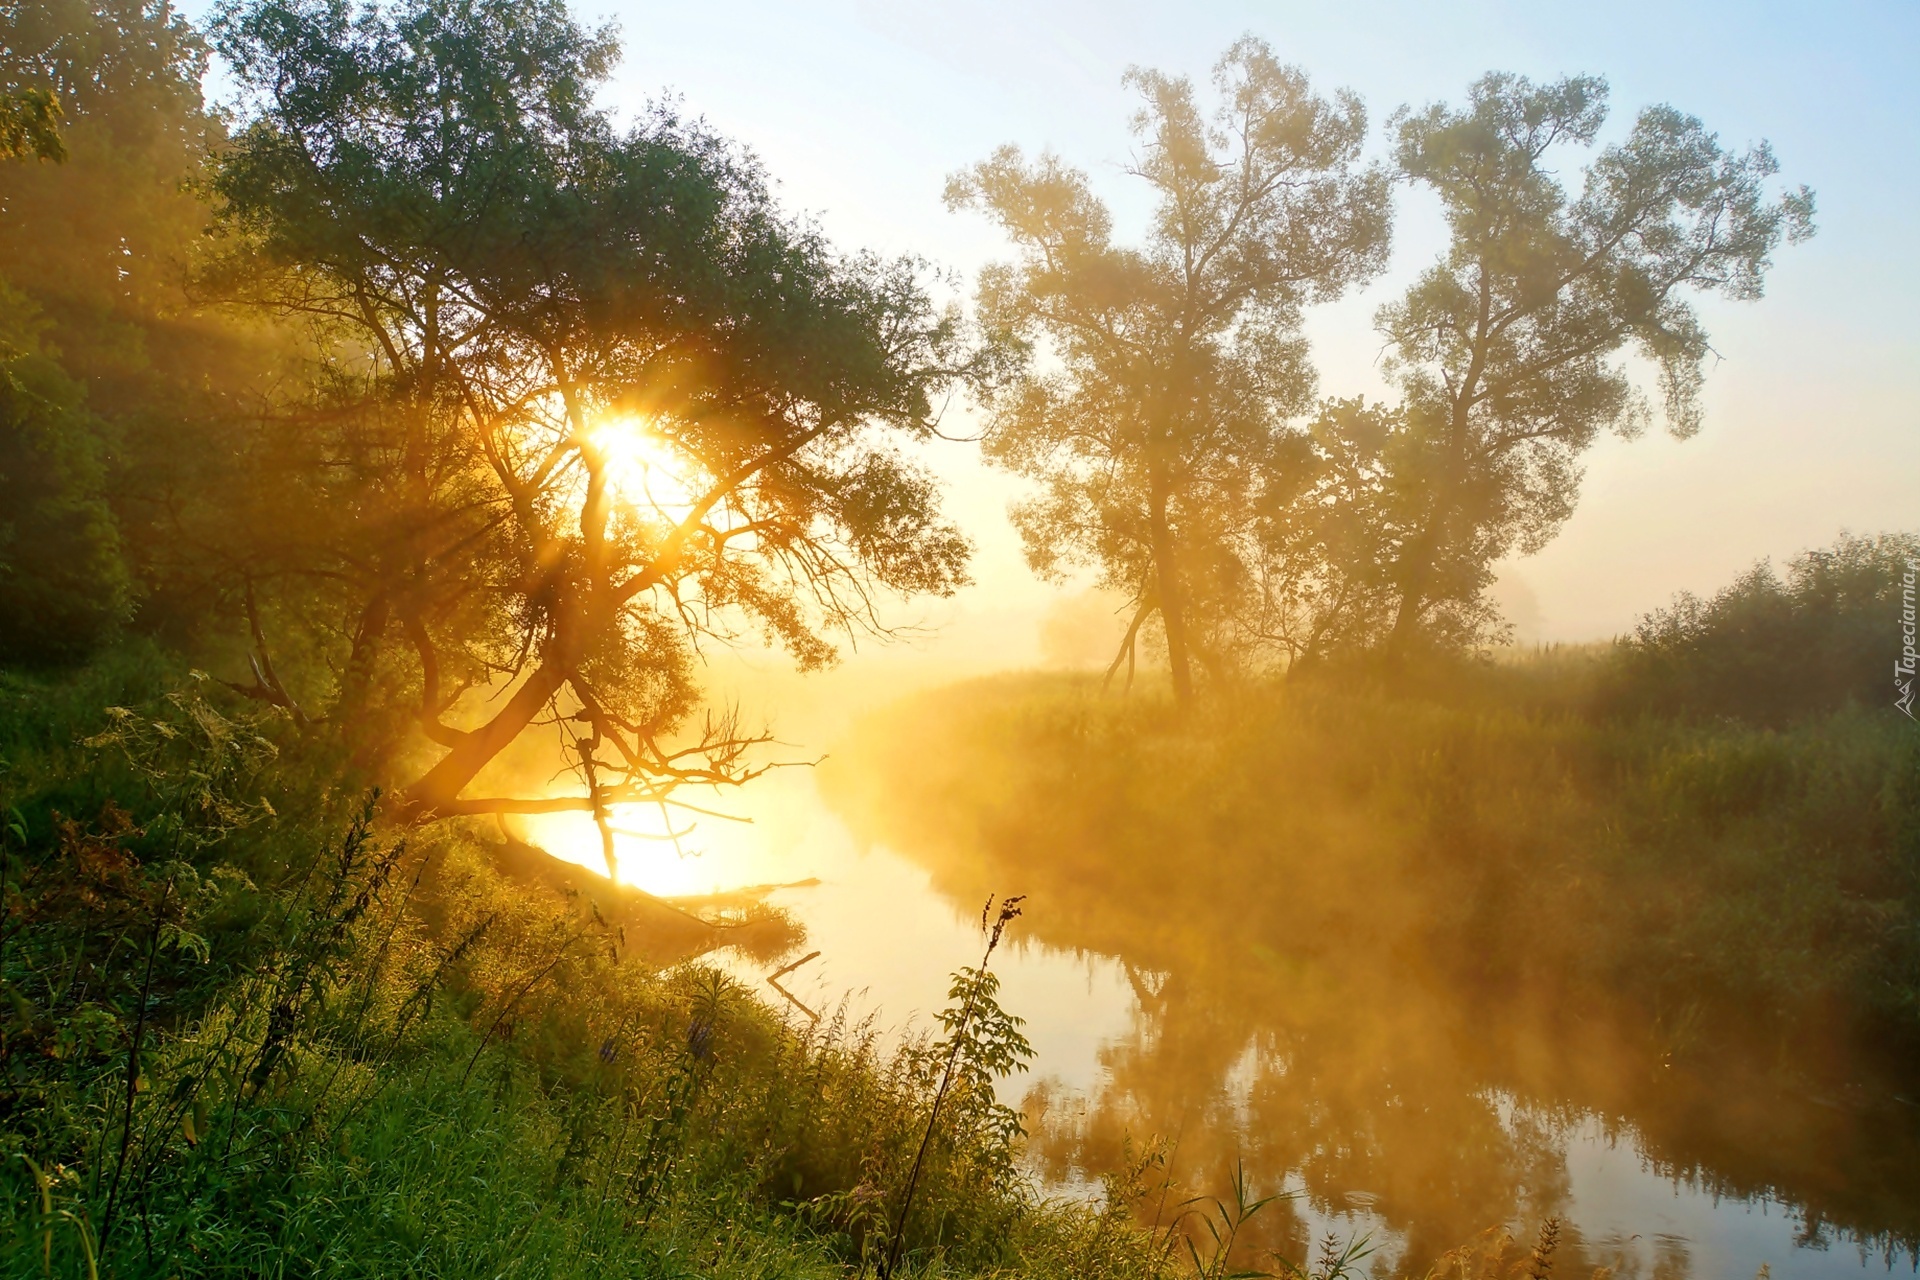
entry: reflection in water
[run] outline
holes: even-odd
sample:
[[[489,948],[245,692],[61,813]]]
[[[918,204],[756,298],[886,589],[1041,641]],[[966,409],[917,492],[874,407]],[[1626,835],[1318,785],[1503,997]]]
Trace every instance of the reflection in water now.
[[[1450,987],[1415,961],[1356,947],[1302,947],[1248,932],[1226,892],[1206,918],[1165,919],[1165,895],[1119,892],[1119,884],[1050,884],[1028,856],[968,845],[971,828],[935,811],[889,811],[827,770],[774,775],[735,805],[751,825],[704,822],[686,852],[640,843],[622,851],[629,878],[658,893],[810,881],[772,895],[801,919],[819,956],[782,981],[816,1010],[846,1000],[890,1026],[922,1025],[942,1001],[950,971],[975,959],[978,903],[988,891],[1032,893],[1026,934],[1000,958],[1004,1003],[1030,1020],[1041,1080],[1027,1096],[1034,1166],[1061,1193],[1089,1193],[1156,1134],[1166,1142],[1172,1182],[1160,1216],[1189,1194],[1225,1194],[1228,1171],[1242,1160],[1258,1194],[1285,1193],[1251,1225],[1247,1248],[1301,1259],[1324,1234],[1372,1236],[1370,1266],[1388,1274],[1427,1263],[1498,1224],[1528,1235],[1548,1216],[1563,1219],[1562,1264],[1613,1265],[1619,1277],[1750,1276],[1765,1262],[1775,1276],[1860,1275],[1863,1268],[1911,1270],[1920,1222],[1920,1148],[1913,1109],[1896,1100],[1816,1095],[1780,1085],[1780,1064],[1700,1073],[1673,1066],[1639,1020],[1589,999],[1572,1006],[1545,989],[1474,993]],[[734,961],[740,978],[759,987],[776,966]],[[577,860],[593,866],[598,840],[580,831]],[[556,827],[535,836],[565,853],[567,831]],[[815,782],[824,783],[840,814],[824,805]]]
[[[1674,1053],[1697,1010],[1653,1020],[1590,990],[1572,999],[1548,972],[1474,983],[1420,950],[1365,931],[1368,902],[1402,914],[1423,909],[1399,884],[1362,884],[1274,917],[1270,888],[1256,895],[1205,881],[1209,869],[1177,854],[1130,864],[1092,848],[1033,847],[1042,824],[1030,811],[984,818],[967,789],[1000,785],[984,759],[925,783],[898,735],[911,732],[924,752],[932,734],[892,716],[875,741],[821,781],[853,830],[928,867],[939,890],[958,905],[994,890],[1029,894],[1029,937],[1063,953],[1110,957],[1131,993],[1129,1017],[1098,1049],[1099,1070],[1085,1088],[1043,1081],[1027,1098],[1035,1165],[1056,1186],[1080,1186],[1131,1163],[1151,1136],[1165,1140],[1172,1187],[1144,1209],[1164,1222],[1188,1196],[1227,1196],[1231,1171],[1243,1162],[1258,1194],[1285,1194],[1255,1221],[1246,1254],[1307,1258],[1325,1232],[1371,1234],[1382,1271],[1415,1270],[1495,1226],[1527,1235],[1556,1218],[1563,1275],[1609,1265],[1617,1276],[1751,1276],[1764,1263],[1777,1275],[1859,1274],[1864,1266],[1914,1269],[1920,1232],[1920,1115],[1885,1085],[1844,1092],[1810,1084],[1830,1067],[1834,1046],[1775,1046],[1771,1052]],[[1349,868],[1321,872],[1320,884],[1366,873],[1361,857]],[[1042,1026],[1049,1008],[1012,1006]]]
[[[1598,1079],[1628,1060],[1599,1014],[1541,1010],[1523,1014],[1459,1006],[1441,993],[1353,980],[1316,966],[1284,968],[1258,958],[1234,975],[1188,970],[1132,975],[1136,1001],[1134,1022],[1100,1054],[1106,1074],[1085,1098],[1042,1087],[1030,1098],[1037,1161],[1046,1175],[1064,1180],[1123,1165],[1129,1135],[1162,1134],[1173,1143],[1173,1179],[1185,1194],[1224,1194],[1225,1172],[1239,1159],[1272,1189],[1296,1193],[1262,1216],[1257,1246],[1301,1258],[1325,1232],[1372,1234],[1385,1261],[1424,1264],[1496,1223],[1530,1232],[1550,1216],[1564,1221],[1560,1252],[1626,1275],[1734,1274],[1744,1258],[1747,1276],[1771,1254],[1778,1272],[1790,1244],[1828,1251],[1823,1258],[1794,1251],[1789,1275],[1826,1266],[1857,1273],[1862,1253],[1847,1235],[1825,1226],[1818,1206],[1829,1159],[1853,1167],[1883,1135],[1855,1116],[1774,1096],[1775,1119],[1749,1129],[1752,1098],[1717,1107],[1709,1083],[1644,1077],[1621,1088]],[[1705,1269],[1690,1269],[1690,1238],[1710,1245]],[[1913,1154],[1909,1139],[1881,1157],[1894,1163]],[[1778,1196],[1811,1193],[1790,1215]],[[1876,1238],[1867,1253],[1884,1258],[1893,1241]]]
[[[780,885],[768,897],[802,921],[807,934],[800,952],[762,967],[723,952],[711,957],[778,1004],[781,999],[764,980],[780,966],[812,950],[822,954],[780,982],[812,1009],[835,1009],[844,1001],[853,1017],[871,1016],[897,1033],[925,1027],[945,1002],[952,971],[979,961],[978,902],[957,903],[936,891],[926,870],[884,849],[867,849],[854,840],[838,816],[822,802],[812,770],[773,773],[730,799],[727,806],[750,823],[701,822],[680,853],[668,846],[621,843],[622,878],[664,896],[701,894],[764,885]],[[996,955],[995,968],[1003,974],[1002,1003],[1025,1017],[1043,1069],[1076,1090],[1090,1088],[1099,1074],[1098,1049],[1131,1019],[1131,991],[1121,967],[1102,958],[1056,950],[1014,934]],[[584,818],[575,826],[561,821],[531,833],[544,848],[591,870],[602,868],[598,834]]]

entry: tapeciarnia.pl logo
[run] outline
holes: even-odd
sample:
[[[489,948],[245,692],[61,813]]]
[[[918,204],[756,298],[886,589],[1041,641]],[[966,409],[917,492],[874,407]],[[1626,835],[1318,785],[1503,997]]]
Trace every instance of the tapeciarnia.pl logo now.
[[[1916,666],[1920,661],[1920,653],[1916,653],[1916,577],[1920,575],[1920,562],[1909,558],[1902,584],[1902,605],[1900,617],[1902,638],[1902,651],[1895,664],[1896,708],[1912,719],[1920,719],[1915,712],[1915,684]]]

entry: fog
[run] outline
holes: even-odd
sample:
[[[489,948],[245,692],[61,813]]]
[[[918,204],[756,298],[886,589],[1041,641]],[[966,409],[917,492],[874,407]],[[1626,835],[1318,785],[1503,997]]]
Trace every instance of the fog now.
[[[1920,336],[1916,336],[1920,11],[1911,6],[1166,3],[374,0],[108,5],[25,0],[0,11],[0,930],[0,1254],[39,1274],[350,1273],[1358,1280],[1841,1276],[1920,1267]]]
[[[1326,85],[1359,91],[1378,125],[1397,106],[1445,99],[1487,68],[1511,68],[1538,77],[1589,71],[1609,77],[1618,107],[1614,135],[1640,102],[1669,101],[1702,117],[1730,143],[1770,138],[1793,176],[1819,192],[1819,237],[1780,260],[1762,307],[1714,303],[1705,312],[1717,356],[1708,378],[1706,429],[1694,440],[1603,441],[1589,457],[1579,510],[1550,548],[1502,570],[1539,600],[1538,640],[1604,640],[1680,590],[1708,591],[1764,555],[1784,559],[1839,533],[1906,526],[1920,508],[1920,364],[1905,301],[1920,289],[1920,265],[1891,247],[1910,236],[1917,178],[1906,124],[1920,109],[1910,69],[1920,49],[1920,18],[1902,4],[1848,4],[1815,11],[1727,4],[1611,6],[1604,14],[1524,4],[1096,5],[726,5],[601,10],[630,36],[615,94],[634,105],[667,89],[763,156],[788,197],[846,243],[921,254],[968,277],[1003,250],[983,220],[944,212],[938,195],[947,175],[1005,141],[1052,148],[1092,170],[1100,193],[1139,221],[1146,197],[1121,171],[1131,151],[1121,71],[1135,63],[1202,78],[1223,46],[1252,29]],[[1003,642],[1009,667],[1024,664],[1031,621],[1046,609],[999,515],[1019,486],[978,466],[971,449],[955,445],[931,453],[980,548],[977,582],[944,618],[1026,614]],[[1438,213],[1403,190],[1391,271],[1369,287],[1310,314],[1309,331],[1325,394],[1383,393],[1372,315],[1442,248]],[[968,664],[985,637],[969,626],[937,641]]]

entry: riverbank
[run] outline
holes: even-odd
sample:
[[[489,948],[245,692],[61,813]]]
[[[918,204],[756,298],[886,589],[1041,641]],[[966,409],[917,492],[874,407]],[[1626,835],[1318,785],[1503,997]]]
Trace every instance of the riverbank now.
[[[1325,950],[1389,952],[1495,991],[1544,981],[1631,995],[1667,1024],[1673,1052],[1684,1054],[1713,1032],[1780,1039],[1841,1038],[1900,1056],[1920,1043],[1920,737],[1892,712],[1848,708],[1777,729],[1583,711],[1593,656],[1573,654],[1471,668],[1389,688],[1373,681],[1324,679],[1245,687],[1186,717],[1159,691],[1104,697],[1091,677],[1010,677],[971,683],[906,701],[874,718],[830,770],[834,787],[855,810],[960,876],[968,859],[990,860],[982,885],[1017,867],[1022,882],[1049,886],[1068,914],[1048,919],[1095,950],[1195,921],[1217,934],[1219,904],[1231,904],[1231,935],[1305,955]],[[1074,914],[1093,901],[1154,902],[1155,921]]]
[[[1134,1032],[1102,1054],[1111,1076],[1083,1106],[1036,1108],[1036,1152],[1053,1170],[1110,1168],[1132,1133],[1180,1134],[1193,1183],[1257,1142],[1263,1176],[1294,1175],[1316,1203],[1338,1205],[1354,1189],[1429,1255],[1480,1221],[1537,1221],[1567,1202],[1559,1132],[1582,1123],[1623,1134],[1662,1177],[1737,1201],[1790,1205],[1813,1248],[1831,1236],[1903,1260],[1920,1240],[1920,1130],[1912,1100],[1916,740],[1904,720],[1849,708],[1770,728],[1608,710],[1599,650],[1386,679],[1354,673],[1247,687],[1183,717],[1160,690],[1101,695],[1096,679],[1050,675],[979,681],[909,700],[869,721],[823,772],[822,783],[856,833],[918,860],[956,903],[993,888],[1031,894],[1033,936],[1054,948],[1122,958],[1141,1009]]]
[[[698,957],[719,945],[777,957],[798,942],[789,920],[753,903],[709,903],[704,921],[467,825],[396,830],[347,771],[279,715],[263,715],[155,650],[137,646],[60,677],[0,676],[0,813],[6,814],[4,1093],[0,1093],[0,1272],[11,1275],[579,1275],[826,1276],[877,1265],[899,1235],[902,1273],[1150,1274],[1167,1260],[1114,1212],[1044,1203],[1013,1170],[1014,1134],[987,1085],[1009,1049],[987,990],[963,1030],[887,1049],[870,1027],[784,1018]],[[952,1088],[928,1141],[929,1106],[949,1061],[973,1084]]]
[[[1044,945],[1117,958],[1134,987],[1138,1024],[1101,1049],[1104,1083],[1079,1102],[1030,1092],[1022,1141],[986,1092],[940,1121],[909,1217],[903,1270],[954,1275],[1190,1275],[1225,1259],[1182,1261],[1159,1200],[1234,1195],[1233,1168],[1292,1194],[1238,1232],[1234,1266],[1310,1257],[1313,1215],[1360,1192],[1394,1239],[1394,1268],[1415,1274],[1497,1223],[1530,1233],[1556,1216],[1555,1097],[1632,1136],[1665,1176],[1792,1205],[1810,1232],[1901,1249],[1913,1156],[1844,1076],[1855,1060],[1809,1054],[1764,1019],[1773,1059],[1728,1033],[1729,971],[1771,993],[1750,952],[1689,968],[1685,913],[1593,957],[1573,1001],[1559,963],[1585,954],[1569,914],[1596,895],[1619,897],[1613,928],[1634,924],[1627,893],[1661,882],[1676,900],[1796,848],[1825,849],[1803,881],[1844,897],[1901,844],[1900,740],[1855,715],[1761,735],[1675,728],[1657,750],[1627,726],[1611,739],[1567,706],[1568,680],[1536,668],[1446,684],[1449,694],[1297,682],[1183,721],[1151,690],[1121,701],[1072,678],[1000,678],[919,696],[874,719],[819,774],[854,828],[933,866],[953,899],[1028,891],[1024,935]],[[327,750],[153,649],[133,647],[58,679],[7,675],[0,686],[0,812],[6,813],[5,1274],[437,1274],[843,1276],[882,1256],[937,1087],[940,1046],[784,1015],[700,959],[725,945],[767,967],[803,946],[793,919],[751,897],[703,902],[709,923],[473,825],[395,830]],[[1868,1013],[1834,1013],[1875,952],[1824,950],[1827,963],[1768,1014],[1858,1032]],[[1633,1250],[1560,1224],[1560,1274],[1581,1274]],[[1022,1171],[1115,1182],[1105,1204],[1048,1200]],[[1777,945],[1819,949],[1826,922],[1810,907],[1806,926],[1768,925]],[[1540,842],[1593,828],[1615,835],[1534,866]],[[1750,915],[1803,889],[1770,881],[1723,906]],[[1626,837],[1650,831],[1668,841],[1634,861]]]

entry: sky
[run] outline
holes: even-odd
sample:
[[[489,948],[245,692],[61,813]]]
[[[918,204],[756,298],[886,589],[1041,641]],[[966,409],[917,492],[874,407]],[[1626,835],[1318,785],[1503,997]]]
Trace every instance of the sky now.
[[[995,0],[647,3],[642,0],[575,0],[581,20],[616,24],[626,52],[605,99],[623,113],[666,95],[759,155],[789,208],[811,214],[840,246],[919,255],[965,279],[1008,249],[980,216],[948,213],[940,197],[946,176],[1007,142],[1054,151],[1088,172],[1127,230],[1144,220],[1139,181],[1124,174],[1133,101],[1120,79],[1136,63],[1204,81],[1221,50],[1249,31],[1308,72],[1322,91],[1349,86],[1369,105],[1375,154],[1384,153],[1384,121],[1396,106],[1460,99],[1471,80],[1493,68],[1541,79],[1592,72],[1610,80],[1614,110],[1606,138],[1622,134],[1639,108],[1664,101],[1700,117],[1730,145],[1770,139],[1788,180],[1816,189],[1819,235],[1780,252],[1762,302],[1702,306],[1719,359],[1709,367],[1706,428],[1684,443],[1652,432],[1636,442],[1605,442],[1589,456],[1579,509],[1547,550],[1504,567],[1500,594],[1524,639],[1588,641],[1619,633],[1683,588],[1708,593],[1760,558],[1784,559],[1841,533],[1920,528],[1920,258],[1914,248],[1920,168],[1920,3],[1703,3],[1237,2],[1221,0]],[[922,609],[942,651],[1003,665],[1036,659],[1040,621],[1058,595],[1028,575],[1004,511],[1021,486],[981,466],[971,446],[941,444],[930,460],[950,486],[949,508],[977,542],[976,584],[951,603]],[[1308,318],[1324,394],[1384,394],[1371,316],[1443,248],[1432,204],[1402,188],[1392,266],[1380,281]]]

